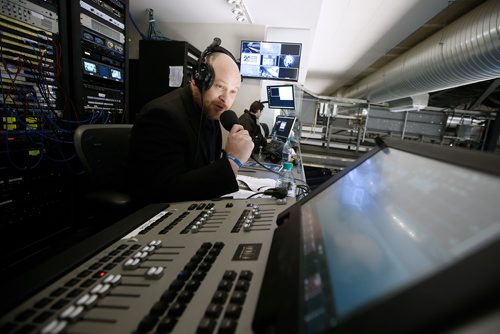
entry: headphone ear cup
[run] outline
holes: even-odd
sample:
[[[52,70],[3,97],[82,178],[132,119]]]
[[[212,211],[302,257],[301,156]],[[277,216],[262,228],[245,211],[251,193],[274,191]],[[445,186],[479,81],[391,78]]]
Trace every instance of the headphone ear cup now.
[[[205,91],[209,89],[212,85],[214,80],[214,72],[213,68],[210,64],[202,63],[201,63],[198,68],[194,75],[194,78],[196,86],[201,90]]]

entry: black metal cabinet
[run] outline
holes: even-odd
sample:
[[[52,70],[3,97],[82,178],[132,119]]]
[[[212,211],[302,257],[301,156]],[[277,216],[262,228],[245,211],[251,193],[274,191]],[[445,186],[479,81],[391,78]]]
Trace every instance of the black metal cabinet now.
[[[144,104],[177,88],[177,87],[186,85],[190,80],[192,72],[196,65],[201,52],[188,42],[182,41],[146,40],[139,41],[139,60],[130,60],[131,82],[130,80],[131,115],[138,113]],[[182,77],[179,84],[172,84],[170,76],[172,65],[182,69]]]

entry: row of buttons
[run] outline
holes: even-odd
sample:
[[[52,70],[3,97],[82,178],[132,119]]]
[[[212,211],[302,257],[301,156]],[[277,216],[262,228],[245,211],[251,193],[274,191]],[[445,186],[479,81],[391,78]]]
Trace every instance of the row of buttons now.
[[[165,213],[165,215],[158,219],[141,231],[140,230],[139,234],[146,234],[152,229],[172,215],[172,213],[173,212],[169,211]]]
[[[215,212],[215,207],[211,207],[204,210],[194,219],[179,233],[184,234],[191,232],[192,233],[197,233],[203,226],[213,215]]]
[[[121,275],[108,275],[98,284],[91,289],[90,292],[81,297],[73,304],[60,313],[58,317],[50,322],[41,329],[40,334],[58,334],[63,332],[68,324],[77,320],[81,317],[84,311],[90,309],[97,303],[98,299],[108,294],[114,286],[118,285],[121,281]]]
[[[219,253],[224,246],[223,242],[209,243],[207,242],[202,244],[177,277],[163,293],[160,298],[152,307],[147,315],[139,323],[135,333],[146,333],[152,330],[156,327],[156,333],[167,333],[173,330],[179,317],[181,316],[205,277]]]
[[[105,255],[100,257],[98,260],[85,269],[81,271],[72,278],[66,281],[63,285],[56,288],[47,295],[34,302],[31,308],[25,309],[15,316],[14,321],[6,323],[2,327],[0,332],[12,332],[16,330],[24,333],[33,332],[37,326],[44,323],[56,315],[58,311],[69,305],[75,299],[82,295],[85,290],[96,284],[97,281],[103,277],[106,279],[106,271],[110,270],[115,267],[117,263],[123,261],[128,255],[132,254],[142,246],[135,244],[131,245],[121,244]],[[88,300],[87,303],[92,304],[92,300]]]
[[[204,209],[209,210],[213,208],[214,208],[215,204],[213,203],[202,203],[196,204],[198,203],[192,203],[188,208],[188,210],[202,210]]]
[[[187,211],[185,211],[178,217],[164,228],[158,233],[161,234],[165,234],[169,231],[185,218],[190,213]]]
[[[161,244],[162,244],[161,240],[153,240],[146,246],[145,246],[140,250],[135,253],[132,257],[128,259],[121,265],[124,270],[133,270],[137,268],[140,263],[144,261],[158,249],[161,248]],[[157,276],[164,271],[155,267],[151,267],[156,269],[151,272],[148,270],[145,275],[148,278],[158,278],[162,276]]]
[[[236,272],[232,270],[227,270],[219,283],[217,289],[212,298],[211,302],[207,307],[204,316],[200,322],[198,328],[197,333],[213,333],[217,324],[218,319],[223,312],[225,304],[234,285],[234,290],[225,309],[224,315],[219,325],[218,333],[225,334],[234,333],[236,329],[238,320],[242,310],[242,306],[246,298],[246,292],[248,291],[253,274],[251,271],[245,270],[241,271],[237,280],[234,282],[237,276]]]
[[[244,210],[237,221],[235,225],[231,231],[231,233],[238,233],[241,229],[242,227],[245,232],[251,231],[254,221],[255,218],[260,218],[261,214],[260,209],[259,207],[255,205],[249,204],[249,208]]]

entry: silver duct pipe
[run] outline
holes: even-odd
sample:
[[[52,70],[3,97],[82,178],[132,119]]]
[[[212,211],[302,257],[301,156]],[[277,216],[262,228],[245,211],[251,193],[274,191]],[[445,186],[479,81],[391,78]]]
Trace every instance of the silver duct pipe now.
[[[390,101],[418,94],[431,92],[460,86],[500,77],[500,0],[490,0],[479,6],[440,31],[419,44],[382,68],[346,90],[339,95],[348,98],[362,98],[374,103]]]

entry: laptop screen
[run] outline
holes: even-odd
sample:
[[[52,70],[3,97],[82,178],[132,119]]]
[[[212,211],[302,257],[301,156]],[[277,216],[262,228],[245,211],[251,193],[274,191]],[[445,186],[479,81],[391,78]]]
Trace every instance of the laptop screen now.
[[[300,207],[303,239],[303,254],[302,271],[304,275],[304,306],[307,332],[321,332],[356,310],[375,300],[391,294],[443,268],[476,250],[479,246],[500,237],[500,224],[498,206],[498,190],[500,186],[500,178],[485,174],[472,172],[468,169],[394,149],[386,148],[367,160]]]
[[[282,141],[286,141],[286,140],[290,135],[294,125],[295,121],[295,117],[289,116],[277,116],[276,119],[275,123],[272,130],[271,136],[278,139]]]
[[[500,246],[500,213],[498,196],[500,187],[500,160],[497,156],[457,149],[448,149],[437,145],[413,143],[391,143],[374,149],[316,189],[313,193],[289,208],[278,217],[279,228],[275,232],[263,286],[255,319],[255,327],[260,329],[266,326],[287,327],[291,321],[305,333],[326,333],[338,328],[341,333],[361,332],[406,332],[418,326],[425,326],[456,307],[479,306],[466,300],[491,295],[492,291],[499,291],[500,270],[498,266],[498,250]],[[289,304],[272,303],[283,298],[289,298]],[[298,289],[297,299],[289,293]]]

